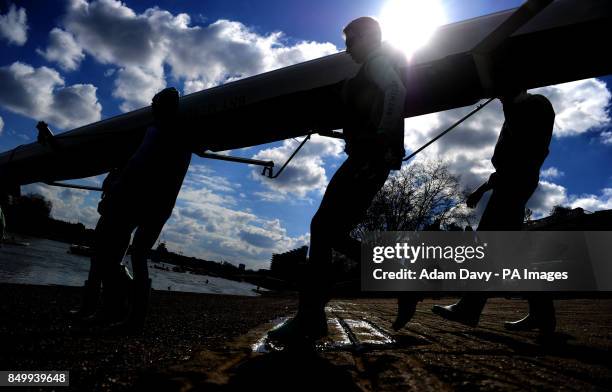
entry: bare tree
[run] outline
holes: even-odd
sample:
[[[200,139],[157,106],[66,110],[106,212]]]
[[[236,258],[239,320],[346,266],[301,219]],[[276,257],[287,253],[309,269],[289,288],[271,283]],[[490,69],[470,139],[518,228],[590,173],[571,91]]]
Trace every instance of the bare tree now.
[[[353,235],[357,238],[362,238],[366,231],[408,231],[421,230],[435,223],[443,226],[471,224],[474,219],[472,213],[463,204],[465,197],[459,182],[459,177],[452,175],[449,171],[447,164],[441,161],[428,161],[404,166],[401,170],[392,175],[375,198],[363,222],[354,230]]]

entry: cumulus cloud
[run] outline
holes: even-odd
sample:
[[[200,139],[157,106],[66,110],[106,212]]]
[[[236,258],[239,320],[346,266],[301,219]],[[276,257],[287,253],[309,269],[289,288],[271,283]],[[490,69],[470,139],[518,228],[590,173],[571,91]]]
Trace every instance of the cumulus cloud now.
[[[607,111],[612,95],[608,89],[605,82],[597,79],[588,79],[536,89],[532,92],[545,95],[552,103],[556,113],[555,122],[554,135],[560,137],[577,135],[604,126],[610,122],[610,117]]]
[[[268,188],[269,192],[259,193],[263,200],[270,201],[285,200],[287,195],[291,194],[303,198],[311,191],[323,192],[329,181],[324,166],[325,158],[334,159],[339,157],[343,150],[343,143],[337,139],[313,135],[300,151],[283,171],[280,176],[275,179],[270,179],[261,175],[259,170],[253,170],[252,178],[262,183]],[[279,166],[284,163],[299,145],[296,140],[290,139],[284,141],[280,147],[264,149],[254,155],[253,159],[272,160]]]
[[[540,176],[542,178],[547,179],[551,179],[558,178],[564,176],[565,173],[557,168],[553,166],[550,167],[541,171]]]
[[[270,236],[270,233],[266,230],[260,227],[249,227],[240,231],[239,234],[240,239],[252,246],[259,248],[269,249],[274,247],[275,243],[280,239],[282,239],[282,237],[278,235]]]
[[[494,101],[473,117],[421,153],[415,160],[442,159],[447,162],[453,174],[460,176],[462,186],[467,190],[472,190],[485,181],[494,169],[490,161],[499,132],[504,121],[502,107],[498,101]],[[558,137],[566,137],[583,133],[595,128],[608,124],[610,120],[606,113],[606,109],[610,103],[611,95],[602,81],[591,79],[533,90],[550,98],[560,119],[556,121],[554,133]],[[252,176],[265,184],[269,191],[256,193],[263,201],[287,201],[286,194],[292,194],[303,198],[311,190],[324,190],[328,181],[323,165],[324,156],[337,157],[340,153],[342,146],[335,141],[330,145],[330,149],[318,151],[315,145],[311,155],[300,153],[281,176],[275,180],[267,180],[254,171]],[[408,151],[418,148],[459,119],[473,108],[469,107],[405,119],[405,144]],[[537,214],[547,214],[554,205],[567,200],[567,192],[564,188],[549,181],[565,175],[559,168],[551,167],[542,171],[542,181],[537,192],[532,198],[529,205]],[[270,159],[276,162],[284,162],[297,145],[294,141],[288,140],[279,147],[262,150],[253,157],[257,159]]]
[[[240,186],[221,176],[207,166],[194,164],[190,168],[178,198],[176,206],[161,235],[162,240],[166,242],[171,249],[206,259],[219,261],[224,260],[236,263],[244,263],[251,268],[267,268],[272,253],[280,253],[307,244],[309,240],[308,235],[290,236],[279,218],[259,216],[250,210],[239,206],[235,199],[239,194]],[[99,194],[86,191],[54,187],[43,184],[31,184],[22,188],[23,192],[41,194],[53,203],[52,217],[73,222],[82,222],[88,227],[94,227],[99,217],[95,208]],[[100,185],[103,176],[97,176],[85,179],[88,184]]]
[[[604,188],[599,195],[587,194],[576,196],[570,197],[569,201],[569,205],[573,208],[581,207],[582,208],[589,211],[595,211],[607,209],[612,209],[612,188]]]
[[[60,188],[38,183],[24,186],[22,189],[23,194],[33,193],[41,195],[52,203],[52,207],[51,216],[56,219],[62,220],[74,223],[83,223],[87,228],[94,228],[99,217],[95,204],[88,198],[90,191],[66,188]]]
[[[541,180],[539,183],[538,187],[528,202],[526,207],[532,210],[534,214],[534,218],[538,218],[549,215],[554,206],[567,204],[568,200],[566,187],[546,181]]]
[[[215,171],[204,165],[194,164],[190,167],[189,175],[185,181],[186,184],[195,186],[202,185],[214,192],[236,193],[243,185],[239,183],[233,183],[226,178],[215,174]]]
[[[192,25],[188,14],[174,14],[156,7],[137,13],[121,2],[114,0],[101,0],[88,2],[84,0],[72,0],[62,21],[63,29],[72,36],[82,51],[92,56],[101,63],[117,66],[119,70],[115,83],[114,97],[122,99],[121,109],[125,111],[148,104],[154,93],[165,86],[164,66],[168,69],[173,79],[182,83],[184,92],[189,93],[230,81],[336,52],[337,48],[333,44],[301,41],[292,45],[286,45],[282,32],[275,32],[265,35],[258,34],[240,22],[227,20],[219,20],[206,26]]]
[[[25,44],[27,40],[27,30],[28,30],[26,9],[22,7],[18,8],[13,4],[11,4],[7,13],[0,16],[0,37],[6,39],[10,44],[14,44],[20,46]]]
[[[468,189],[475,188],[488,178],[490,174],[494,169],[490,161],[499,132],[503,122],[503,115],[500,102],[494,101],[471,118],[419,154],[413,161],[433,160],[442,159],[447,163],[452,174],[460,176],[461,184]],[[473,108],[461,108],[448,111],[410,118],[405,120],[405,146],[407,151],[413,151],[427,142],[469,112]]]
[[[216,85],[212,82],[208,82],[201,80],[186,80],[184,83],[183,87],[183,91],[185,94],[189,94],[203,90],[209,88],[213,87]]]
[[[150,72],[145,68],[137,66],[127,66],[129,67],[119,69],[117,78],[115,80],[115,89],[112,96],[123,100],[120,109],[125,112],[149,105],[153,96],[159,91],[166,87],[165,79],[162,72],[160,73]]]
[[[260,268],[266,266],[272,254],[286,251],[308,243],[308,235],[290,236],[278,218],[267,218],[259,216],[248,209],[241,209],[236,201],[235,196],[240,195],[237,184],[232,184],[228,179],[218,175],[211,169],[202,165],[192,165],[179,195],[177,206],[162,235],[164,239],[171,247],[204,258],[216,260],[226,260],[245,263],[252,268]]]
[[[254,192],[253,194],[257,197],[262,201],[271,202],[286,202],[287,198],[285,194],[279,192],[269,191],[264,191],[262,192]]]
[[[447,162],[452,173],[459,176],[462,186],[468,190],[472,190],[486,180],[494,169],[490,161],[498,135],[504,120],[501,103],[494,101],[485,108],[417,156],[414,160],[442,159]],[[612,97],[604,82],[596,79],[590,79],[537,89],[530,92],[545,95],[550,99],[556,112],[554,135],[559,138],[575,136],[608,125],[611,121],[606,111]],[[469,111],[472,107],[458,109],[405,119],[405,142],[407,150],[415,150],[459,119]],[[567,203],[570,199],[565,188],[550,181],[563,175],[559,168],[548,168],[542,172],[542,180],[538,189],[527,205],[532,209],[536,217],[548,214],[554,205]],[[601,137],[605,140],[604,131]]]
[[[553,208],[558,205],[574,208],[579,207],[592,212],[601,210],[612,209],[612,188],[605,188],[601,190],[600,194],[584,194],[578,195],[572,194],[568,194],[567,189],[563,186],[545,181],[541,181],[540,185],[526,206],[534,211],[534,217],[538,218],[549,215]]]
[[[601,133],[600,137],[603,144],[612,145],[612,131],[605,131]]]
[[[57,63],[64,71],[71,71],[77,69],[85,56],[80,46],[76,42],[71,34],[59,28],[53,28],[49,35],[49,44],[44,52],[37,48],[37,52],[41,55],[48,61]]]
[[[0,83],[3,87],[0,91],[0,105],[11,111],[39,120],[43,120],[61,128],[72,128],[99,120],[101,116],[101,106],[97,99],[96,92],[96,87],[90,84],[78,84],[67,86],[58,72],[47,67],[34,68],[30,65],[19,62],[15,62],[9,66],[0,67]]]
[[[228,180],[226,177],[220,176],[211,168],[203,164],[192,164],[190,167],[185,179],[184,184],[188,186],[186,189],[193,189],[200,188],[204,191],[215,192],[218,196],[216,197],[224,197],[225,199],[219,199],[219,200],[233,205],[235,203],[233,198],[236,193],[242,186],[240,183],[234,183]],[[191,193],[184,189],[181,196],[189,201],[196,201],[195,198],[191,200]]]
[[[533,218],[538,219],[549,215],[555,206],[565,206],[573,208],[580,207],[588,211],[596,211],[608,209],[612,209],[612,188],[604,188],[598,195],[594,194],[583,194],[579,195],[573,194],[569,194],[567,189],[563,186],[546,180],[541,180],[538,187],[528,202],[526,207],[533,211]],[[480,206],[482,210],[485,207]]]

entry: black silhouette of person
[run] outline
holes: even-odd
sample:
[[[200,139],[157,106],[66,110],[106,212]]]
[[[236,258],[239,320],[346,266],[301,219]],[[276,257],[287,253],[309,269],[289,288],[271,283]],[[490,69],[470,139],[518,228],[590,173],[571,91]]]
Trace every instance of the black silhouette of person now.
[[[492,190],[492,194],[484,211],[478,226],[478,231],[520,231],[524,221],[525,205],[538,186],[540,169],[549,152],[549,148],[554,123],[555,113],[550,101],[545,96],[529,94],[524,90],[507,91],[501,98],[505,119],[491,161],[495,169],[487,181],[469,196],[466,202],[469,208],[474,208],[487,191]],[[529,297],[529,314],[521,320],[505,323],[506,328],[512,330],[524,330],[539,329],[544,332],[552,332],[555,328],[555,313],[552,301],[544,292],[537,296],[533,295]],[[487,298],[485,294],[476,293],[463,296],[458,303],[446,306],[434,305],[433,312],[447,319],[473,326],[477,325]]]
[[[165,223],[171,214],[191,160],[192,148],[183,126],[178,121],[179,95],[175,88],[166,88],[154,96],[152,103],[154,124],[148,128],[141,144],[123,168],[110,174],[105,180],[103,197],[98,208],[101,215],[96,228],[92,266],[84,295],[94,297],[101,281],[103,288],[100,308],[90,317],[92,322],[103,323],[116,332],[137,333],[142,331],[147,313],[151,284],[148,274],[147,258]],[[131,260],[134,277],[133,281],[121,263],[130,243],[130,238],[134,231]],[[128,296],[130,300],[126,308],[126,303]]]
[[[350,233],[363,218],[373,199],[384,184],[391,170],[400,169],[404,151],[404,127],[403,114],[406,91],[398,72],[399,67],[406,62],[404,56],[382,42],[380,26],[374,18],[362,17],[351,22],[344,28],[346,51],[356,63],[361,64],[360,69],[355,77],[345,82],[343,90],[345,117],[344,135],[346,143],[345,148],[348,158],[340,167],[330,181],[318,209],[311,222],[310,230],[311,238],[308,269],[301,283],[298,311],[295,317],[277,329],[269,332],[268,337],[276,342],[287,343],[301,339],[314,340],[327,335],[327,323],[324,309],[329,296],[331,281],[332,248],[356,260],[360,260],[360,242],[350,237]]]

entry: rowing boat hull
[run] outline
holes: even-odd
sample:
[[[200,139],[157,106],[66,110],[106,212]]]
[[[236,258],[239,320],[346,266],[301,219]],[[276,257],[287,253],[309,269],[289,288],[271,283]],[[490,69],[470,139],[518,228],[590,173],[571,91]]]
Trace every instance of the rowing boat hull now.
[[[559,0],[554,2],[512,35],[492,55],[488,70],[493,76],[491,85],[484,86],[482,71],[472,50],[515,10],[510,10],[444,26],[439,29],[427,46],[417,53],[401,72],[408,91],[405,110],[405,118],[468,105],[493,94],[504,85],[517,84],[531,88],[611,74],[612,66],[607,51],[598,45],[598,40],[612,36],[612,1]],[[303,135],[312,132],[343,128],[341,89],[344,80],[353,76],[359,68],[347,54],[342,52],[181,97],[181,126],[193,135],[197,149],[217,151],[247,147]],[[18,184],[79,178],[101,174],[122,163],[135,151],[152,119],[151,107],[147,107],[91,124],[57,135],[52,145],[31,143],[0,154],[0,183]]]

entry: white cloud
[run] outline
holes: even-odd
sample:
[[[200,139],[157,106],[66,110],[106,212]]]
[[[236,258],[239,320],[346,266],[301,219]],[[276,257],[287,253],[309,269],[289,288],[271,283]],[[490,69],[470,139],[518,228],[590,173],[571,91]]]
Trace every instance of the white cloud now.
[[[195,164],[191,164],[189,171],[189,175],[185,180],[186,185],[193,185],[194,187],[203,186],[212,191],[217,192],[234,193],[239,190],[243,185],[239,183],[233,183],[224,177],[216,175],[214,171],[205,165]]]
[[[92,1],[72,0],[63,21],[64,29],[73,34],[77,43],[87,52],[103,63],[116,64],[123,66],[140,66],[148,68],[160,67],[165,43],[160,41],[154,31],[155,27],[146,14],[139,15],[119,1],[110,0]],[[147,9],[147,13],[164,12],[157,9]]]
[[[184,83],[183,90],[185,94],[189,94],[200,91],[205,89],[210,88],[215,86],[215,84],[211,82],[207,82],[203,80],[199,80],[195,79],[197,80],[186,80]]]
[[[553,166],[550,167],[542,170],[541,169],[540,176],[542,178],[547,179],[551,179],[558,178],[564,176],[565,173],[562,171]]]
[[[262,176],[259,169],[252,171],[252,178],[263,183],[271,191],[278,195],[274,196],[267,192],[258,194],[266,200],[282,200],[289,194],[303,198],[311,191],[317,191],[322,193],[327,185],[328,181],[324,166],[324,158],[338,158],[343,152],[343,143],[336,139],[313,135],[284,170],[277,179],[272,179]],[[281,165],[286,161],[299,145],[297,141],[290,139],[284,141],[281,146],[262,150],[253,156],[254,159],[271,160],[276,163],[275,172],[279,170]]]
[[[532,210],[536,219],[549,215],[555,206],[568,206],[572,208],[580,207],[588,211],[597,211],[601,210],[612,209],[612,188],[604,188],[599,195],[591,194],[580,194],[582,195],[568,194],[566,187],[547,181],[540,181],[538,188],[528,202],[526,207]]]
[[[601,139],[602,143],[608,145],[612,145],[612,131],[605,131],[600,134]]]
[[[52,203],[52,207],[51,216],[56,219],[62,220],[74,223],[83,223],[87,228],[92,228],[96,225],[99,215],[91,200],[86,199],[90,191],[66,188],[55,187],[44,184],[37,183],[24,186],[22,189],[23,194],[33,193],[42,195]]]
[[[494,169],[490,161],[499,132],[504,121],[502,108],[498,100],[494,102],[417,156],[416,160],[435,159],[442,159],[448,162],[452,173],[461,177],[461,184],[468,190],[472,190],[486,180]],[[602,81],[591,79],[536,90],[532,92],[551,96],[553,104],[561,118],[555,125],[555,134],[560,137],[579,134],[604,125],[610,121],[605,112],[606,108],[610,103],[611,95]],[[304,156],[305,162],[301,161],[292,162],[287,169],[294,168],[275,180],[267,180],[254,171],[253,177],[265,183],[271,191],[256,194],[263,200],[272,201],[287,201],[287,194],[302,196],[315,189],[324,190],[328,180],[322,165],[322,158],[326,153],[315,152],[312,156]],[[462,117],[473,108],[469,107],[405,119],[405,142],[407,150],[415,150]],[[554,205],[568,201],[566,189],[552,182],[541,181],[538,190],[527,205],[537,214],[546,215]],[[296,146],[295,142],[285,141],[281,147],[263,150],[254,156],[259,159],[271,159],[281,164]],[[542,179],[553,179],[565,175],[560,169],[551,167],[542,172]],[[336,150],[328,156],[338,156],[340,145]],[[585,110],[589,112],[588,118],[584,120]]]
[[[597,79],[587,79],[536,89],[532,92],[545,95],[552,103],[556,113],[555,122],[554,135],[560,137],[577,135],[602,126],[610,122],[610,118],[606,109],[609,106],[612,95],[606,86],[606,83]]]
[[[90,1],[72,0],[62,21],[63,29],[72,34],[81,49],[102,63],[115,65],[120,68],[115,84],[115,96],[123,100],[121,109],[126,110],[148,104],[155,90],[165,86],[165,65],[175,81],[182,82],[184,92],[189,93],[230,81],[336,52],[337,48],[333,44],[301,41],[293,45],[287,45],[281,32],[260,35],[238,21],[219,20],[206,26],[192,25],[188,14],[174,14],[156,7],[148,9],[139,14],[119,1],[111,0]]]
[[[532,210],[534,214],[534,218],[538,218],[549,215],[554,206],[566,204],[568,199],[566,187],[546,181],[540,181],[538,187],[528,202],[526,207]]]
[[[28,28],[27,21],[27,16],[25,8],[18,8],[13,4],[11,4],[7,13],[3,15],[0,15],[0,37],[5,39],[10,43],[20,46],[25,44],[27,40],[27,32]]]
[[[569,205],[573,208],[581,207],[582,208],[589,211],[595,211],[607,209],[612,209],[612,188],[604,188],[599,196],[591,194],[587,194],[576,196],[570,197],[569,201]]]
[[[4,127],[4,121],[2,117],[0,117],[0,135],[2,134]]]
[[[499,101],[495,101],[433,144],[428,147],[412,160],[416,161],[441,159],[447,162],[452,173],[461,177],[461,184],[468,189],[473,189],[485,181],[494,169],[490,161],[497,138],[503,122],[503,115]],[[405,145],[407,151],[413,151],[427,142],[469,112],[473,108],[469,107],[405,119]]]
[[[99,120],[101,116],[101,106],[96,97],[96,87],[90,84],[77,84],[65,87],[65,82],[58,72],[47,67],[34,68],[30,65],[19,62],[15,62],[9,66],[0,67],[0,83],[3,87],[0,91],[0,105],[13,112],[50,123],[60,128],[72,128]]]
[[[240,208],[232,195],[238,195],[237,187],[226,178],[218,175],[211,169],[203,165],[191,165],[172,216],[162,234],[163,239],[168,243],[171,249],[175,249],[207,259],[231,261],[235,263],[242,262],[252,268],[260,268],[266,266],[270,259],[272,253],[284,252],[308,243],[308,236],[304,235],[295,237],[288,235],[279,218],[268,218],[259,216],[248,209]],[[206,181],[201,180],[208,177]]]
[[[166,87],[165,79],[162,71],[161,73],[150,72],[146,69],[138,66],[127,66],[129,67],[119,69],[117,77],[115,81],[115,90],[112,92],[114,97],[122,99],[123,103],[120,105],[120,109],[125,112],[149,105],[154,95],[161,90]]]
[[[486,180],[494,169],[490,161],[496,141],[504,119],[501,104],[496,100],[418,155],[415,160],[434,159],[442,159],[448,162],[452,173],[461,177],[461,184],[468,190],[472,190]],[[557,137],[568,137],[586,132],[610,124],[610,119],[606,112],[612,98],[604,82],[594,79],[590,79],[555,86],[551,86],[531,91],[549,97],[557,113],[554,132]],[[473,108],[469,107],[405,119],[405,142],[407,150],[414,150],[424,144],[464,115]],[[554,205],[566,203],[570,200],[564,187],[545,180],[550,180],[563,175],[559,168],[549,168],[543,172],[539,187],[528,203],[528,207],[534,210],[535,216],[547,215]]]
[[[44,52],[37,48],[37,52],[41,55],[48,61],[53,62],[57,62],[62,69],[66,71],[76,70],[85,56],[80,46],[76,42],[71,34],[59,28],[53,28],[49,35],[49,44]]]
[[[576,195],[574,194],[568,194],[567,189],[563,186],[546,181],[541,181],[538,188],[527,204],[527,207],[534,211],[534,218],[547,217],[555,206],[568,206],[572,208],[580,207],[588,211],[597,211],[601,210],[612,209],[612,188],[604,188],[599,195],[589,194]]]
[[[270,191],[266,191],[264,192],[255,192],[252,194],[260,199],[258,200],[269,202],[288,202],[286,194],[278,192]]]
[[[236,263],[244,263],[251,268],[260,268],[267,267],[272,254],[283,252],[307,244],[309,238],[307,234],[296,236],[290,236],[279,218],[261,217],[249,210],[240,208],[233,196],[239,187],[204,165],[195,164],[191,166],[179,195],[176,206],[161,235],[162,240],[168,243],[170,249],[206,259],[219,261],[224,260]],[[86,191],[54,187],[43,184],[31,184],[22,188],[23,193],[39,193],[53,203],[52,217],[72,222],[81,222],[90,227],[94,227],[99,217],[95,208],[99,194]],[[87,183],[100,185],[102,175],[86,179]]]

